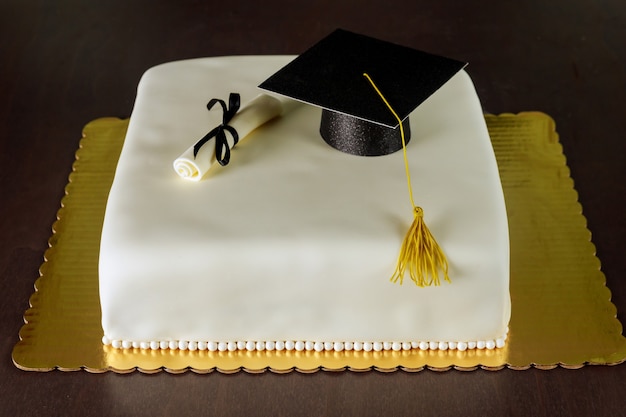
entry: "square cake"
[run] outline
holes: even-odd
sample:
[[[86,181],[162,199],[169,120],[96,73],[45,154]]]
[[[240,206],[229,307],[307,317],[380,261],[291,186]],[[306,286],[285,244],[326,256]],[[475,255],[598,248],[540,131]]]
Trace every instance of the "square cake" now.
[[[254,130],[233,149],[228,166],[214,166],[199,182],[183,181],[172,168],[172,160],[223,120],[219,111],[207,111],[208,100],[238,92],[243,103],[259,95],[258,85],[294,58],[289,56],[238,56],[187,60],[160,65],[147,71],[139,83],[136,101],[106,207],[99,259],[99,282],[104,343],[119,348],[213,350],[276,350],[491,349],[504,346],[510,314],[509,279],[509,240],[505,204],[496,161],[476,91],[468,74],[463,69],[410,114],[412,139],[406,148],[415,202],[423,208],[426,222],[448,258],[451,283],[421,288],[406,279],[403,285],[390,282],[402,240],[413,218],[408,196],[403,152],[369,158],[336,151],[319,137],[320,109],[297,103],[292,110]]]

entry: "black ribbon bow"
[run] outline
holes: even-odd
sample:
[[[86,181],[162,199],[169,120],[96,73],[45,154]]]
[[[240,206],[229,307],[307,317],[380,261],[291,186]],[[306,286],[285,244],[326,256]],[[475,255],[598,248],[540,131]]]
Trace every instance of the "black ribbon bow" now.
[[[223,119],[222,124],[214,128],[194,145],[193,154],[195,158],[199,150],[206,142],[215,137],[215,156],[218,163],[223,166],[228,165],[230,158],[230,149],[226,137],[226,132],[229,132],[233,139],[233,148],[237,143],[240,137],[234,127],[227,125],[240,108],[240,95],[237,93],[230,93],[228,108],[223,100],[215,98],[211,99],[207,105],[209,112],[215,104],[219,103],[223,110]]]

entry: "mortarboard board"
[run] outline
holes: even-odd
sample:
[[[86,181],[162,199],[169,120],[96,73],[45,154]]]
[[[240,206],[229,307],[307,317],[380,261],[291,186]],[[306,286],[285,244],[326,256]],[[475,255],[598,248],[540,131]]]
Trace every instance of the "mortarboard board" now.
[[[320,41],[258,86],[262,89],[295,99],[322,108],[320,132],[324,140],[336,149],[353,154],[371,156],[388,154],[403,148],[398,121],[381,100],[363,74],[369,74],[402,121],[405,139],[408,143],[410,136],[408,115],[467,64],[462,62],[343,30],[338,29]]]

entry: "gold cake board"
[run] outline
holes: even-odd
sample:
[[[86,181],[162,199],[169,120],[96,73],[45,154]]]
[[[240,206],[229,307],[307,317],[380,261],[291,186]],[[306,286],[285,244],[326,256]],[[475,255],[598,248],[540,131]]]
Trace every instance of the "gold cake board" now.
[[[502,369],[553,368],[557,366],[576,368],[589,364],[617,364],[626,360],[626,342],[595,251],[552,119],[543,113],[532,112],[519,114],[487,115],[486,119],[497,158],[505,194],[510,230],[512,315],[506,348],[491,350],[449,351],[315,352],[302,351],[260,352],[222,352],[169,350],[113,349],[102,344],[97,270],[100,235],[106,201],[129,120],[102,117],[86,125],[58,214],[35,288],[12,357],[17,368],[31,371],[72,370],[130,372],[137,370],[150,373],[164,370],[176,373],[191,370],[198,373],[221,372],[276,372],[334,370],[418,371],[423,369],[444,370]]]

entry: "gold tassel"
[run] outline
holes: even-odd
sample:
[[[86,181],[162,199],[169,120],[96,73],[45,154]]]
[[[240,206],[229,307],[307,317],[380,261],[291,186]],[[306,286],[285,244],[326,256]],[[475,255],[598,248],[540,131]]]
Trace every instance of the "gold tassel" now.
[[[420,287],[434,285],[440,285],[439,272],[440,268],[443,273],[445,281],[450,282],[448,275],[448,262],[443,252],[423,220],[423,211],[421,207],[414,207],[414,220],[407,233],[403,241],[400,252],[395,271],[390,280],[395,283],[399,281],[401,285],[407,268],[411,279]]]
[[[439,272],[443,272],[444,280],[450,282],[448,275],[448,263],[445,255],[432,234],[424,222],[422,208],[415,205],[412,192],[404,132],[402,121],[382,94],[368,74],[364,73],[365,76],[387,107],[398,121],[401,135],[409,195],[414,212],[414,220],[405,237],[402,244],[395,271],[390,280],[402,284],[407,269],[412,280],[420,287],[434,285],[440,285]]]

